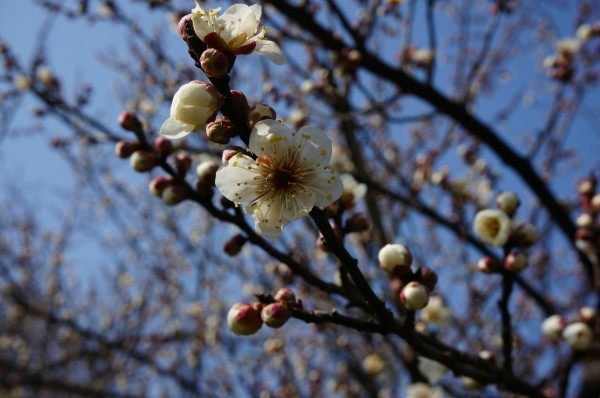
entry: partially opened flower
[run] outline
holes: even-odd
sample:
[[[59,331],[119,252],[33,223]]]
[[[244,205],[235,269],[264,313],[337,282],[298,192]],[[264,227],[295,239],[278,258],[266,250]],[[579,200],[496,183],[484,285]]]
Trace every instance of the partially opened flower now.
[[[486,209],[478,212],[474,220],[473,224],[475,235],[484,242],[494,247],[501,247],[507,242],[510,236],[511,228],[511,220],[503,211],[494,209]]]
[[[257,122],[250,135],[249,148],[257,157],[256,159],[240,153],[233,156],[217,172],[216,185],[223,196],[237,204],[243,203],[249,205],[244,209],[253,216],[257,232],[269,237],[279,237],[286,223],[307,215],[314,206],[325,207],[340,197],[343,189],[341,181],[329,166],[331,155],[331,141],[323,132],[313,127],[304,127],[296,132],[284,124],[271,120]]]
[[[203,130],[208,122],[214,119],[219,110],[222,101],[216,88],[210,84],[200,81],[193,81],[180,87],[174,95],[170,111],[170,117],[161,125],[160,134],[168,138],[174,139],[181,138],[193,132]]]
[[[257,4],[250,6],[243,4],[235,4],[229,7],[223,14],[219,15],[220,8],[205,11],[196,0],[197,6],[192,11],[192,18],[195,34],[210,47],[221,51],[236,54],[249,54],[253,52],[266,57],[276,64],[283,64],[287,62],[287,58],[275,42],[265,39],[266,27],[258,28],[263,7]]]

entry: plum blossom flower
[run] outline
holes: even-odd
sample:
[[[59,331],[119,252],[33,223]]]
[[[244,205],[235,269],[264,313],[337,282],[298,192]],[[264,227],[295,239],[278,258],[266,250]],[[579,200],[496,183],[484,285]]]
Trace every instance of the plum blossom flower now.
[[[235,4],[229,7],[223,14],[219,15],[220,8],[205,11],[196,0],[197,5],[192,11],[192,21],[196,35],[210,47],[215,48],[221,51],[236,54],[249,54],[253,52],[266,57],[276,64],[283,64],[287,62],[287,58],[277,44],[270,40],[265,40],[267,28],[263,27],[259,29],[259,23],[263,8],[257,4],[250,6],[243,4]]]
[[[332,141],[321,131],[313,127],[306,126],[295,132],[289,127],[273,120],[265,120],[257,123],[250,135],[249,150],[256,155],[256,160],[240,152],[232,157],[217,171],[216,185],[223,196],[237,204],[246,203],[245,211],[253,216],[257,232],[269,237],[279,237],[285,224],[308,214],[314,206],[325,207],[340,197],[343,190],[342,183],[333,170],[328,166],[331,156]]]
[[[173,139],[181,138],[195,131],[203,130],[208,122],[214,119],[219,110],[222,101],[216,88],[210,84],[200,81],[193,81],[180,87],[174,95],[170,111],[170,116],[162,125],[160,129],[160,135]]]
[[[474,220],[473,228],[476,236],[484,242],[494,247],[501,247],[508,241],[511,231],[511,220],[503,211],[494,209],[486,209],[478,212]]]

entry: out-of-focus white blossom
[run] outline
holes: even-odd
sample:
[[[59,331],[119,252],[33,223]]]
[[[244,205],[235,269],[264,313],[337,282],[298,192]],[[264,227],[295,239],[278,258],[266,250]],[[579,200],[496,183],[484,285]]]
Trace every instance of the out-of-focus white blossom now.
[[[555,42],[555,47],[557,51],[567,56],[571,56],[579,50],[581,43],[577,38],[570,37],[564,38],[559,40]]]
[[[592,330],[586,323],[580,322],[576,322],[570,324],[565,327],[563,331],[562,336],[574,350],[582,351],[588,349],[591,345],[593,341],[593,334]]]
[[[362,362],[362,366],[366,373],[370,375],[375,375],[380,373],[385,367],[385,363],[383,359],[376,353],[372,353],[364,358]]]
[[[447,307],[444,304],[442,297],[438,296],[431,296],[426,307],[421,310],[420,317],[421,321],[441,327],[447,326],[452,316],[451,310]]]
[[[419,382],[420,383],[415,383],[408,386],[405,397],[408,398],[442,398],[443,395],[441,389],[432,387],[428,384]]]
[[[436,361],[423,357],[418,357],[418,368],[421,373],[426,377],[430,384],[435,384],[444,377],[448,370],[446,366]]]
[[[13,83],[18,90],[25,91],[29,90],[32,86],[32,82],[30,78],[28,76],[24,75],[15,75],[13,78]]]

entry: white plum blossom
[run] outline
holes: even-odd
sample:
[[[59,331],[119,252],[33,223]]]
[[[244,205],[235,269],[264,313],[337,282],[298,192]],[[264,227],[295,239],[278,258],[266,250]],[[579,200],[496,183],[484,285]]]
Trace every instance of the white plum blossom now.
[[[257,123],[250,135],[249,150],[256,155],[256,159],[241,153],[234,155],[217,171],[216,185],[223,196],[237,204],[248,204],[244,209],[254,217],[256,231],[268,237],[279,237],[284,226],[289,222],[307,215],[314,206],[325,207],[340,197],[343,189],[341,181],[329,166],[332,147],[331,140],[319,129],[306,126],[296,132],[286,125],[273,120],[265,120]]]
[[[555,314],[550,316],[543,321],[541,325],[541,330],[543,334],[551,340],[555,342],[559,340],[565,325],[564,319],[558,314]]]
[[[441,380],[447,372],[448,368],[444,365],[434,360],[425,357],[419,356],[418,359],[418,368],[421,373],[425,376],[430,384],[434,384]]]
[[[216,88],[210,84],[200,81],[193,81],[180,87],[174,95],[170,111],[170,116],[162,125],[160,129],[160,134],[168,138],[173,139],[181,138],[195,131],[203,130],[206,126],[207,122],[214,118],[219,110],[222,101]]]
[[[508,241],[511,231],[511,220],[502,210],[486,209],[478,212],[475,217],[473,226],[476,236],[484,242],[494,247],[501,247]]]
[[[250,6],[243,4],[235,4],[229,7],[223,14],[219,15],[220,8],[205,11],[196,0],[196,6],[192,11],[192,21],[196,35],[209,46],[218,50],[235,54],[249,54],[253,52],[266,57],[276,64],[283,64],[287,62],[287,58],[277,44],[270,40],[265,40],[266,27],[258,28],[263,8],[257,4]]]
[[[409,385],[407,388],[405,396],[407,398],[441,398],[443,395],[441,389],[432,387],[428,384],[421,382],[420,382]]]
[[[565,327],[562,333],[562,336],[574,350],[582,351],[588,349],[591,345],[593,341],[593,331],[586,323],[582,322],[577,322],[569,324]]]

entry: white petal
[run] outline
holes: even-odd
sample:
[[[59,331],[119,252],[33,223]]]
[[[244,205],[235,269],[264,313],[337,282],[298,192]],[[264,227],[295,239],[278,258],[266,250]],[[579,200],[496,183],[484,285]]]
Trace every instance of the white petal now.
[[[213,32],[213,29],[207,21],[203,18],[203,14],[205,14],[205,12],[198,4],[197,7],[192,10],[192,19],[194,30],[197,36],[202,40],[204,40],[205,36]]]
[[[238,203],[249,203],[257,199],[258,196],[257,191],[264,180],[256,170],[255,161],[249,157],[244,155],[232,157],[228,162],[228,164],[221,167],[216,174],[215,185],[223,196],[232,201]]]
[[[258,156],[264,156],[272,159],[281,156],[287,149],[292,147],[293,143],[293,130],[289,127],[272,119],[268,119],[257,123],[251,133],[249,143],[249,149]]]
[[[316,193],[316,197],[315,206],[320,207],[324,207],[332,203],[342,195],[343,189],[343,185],[340,178],[328,168],[315,178],[316,182],[310,185],[310,188],[314,189]]]
[[[169,117],[162,125],[160,129],[160,135],[164,136],[171,139],[176,139],[181,138],[189,134],[193,131],[195,126],[193,126],[181,123]]]
[[[320,130],[316,128],[308,126],[305,126],[298,131],[297,135],[304,137],[308,137],[301,150],[300,157],[310,162],[314,162],[324,167],[329,165],[331,159],[332,145],[331,139],[324,133]]]
[[[281,201],[276,201],[266,200],[268,201],[263,201],[253,206],[254,211],[252,215],[255,221],[255,228],[257,232],[265,236],[275,238],[281,235],[283,227],[288,223],[283,217],[283,209]]]
[[[253,13],[257,21],[261,21],[260,20],[262,13],[262,6],[258,4],[255,4],[251,6],[250,5],[250,9]]]
[[[272,41],[268,40],[256,40],[256,46],[254,50],[257,54],[264,56],[277,65],[281,65],[287,63],[287,57],[276,43]]]
[[[247,4],[234,4],[227,9],[218,19],[218,23],[224,26],[225,29],[218,33],[227,42],[234,37],[242,33],[246,33],[248,37],[253,36],[258,27],[259,21],[255,17],[254,11]]]
[[[316,198],[316,194],[311,190],[307,190],[305,191],[299,192],[289,199],[284,203],[283,216],[286,220],[292,221],[298,219],[307,215],[312,209],[315,203]]]

